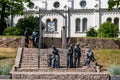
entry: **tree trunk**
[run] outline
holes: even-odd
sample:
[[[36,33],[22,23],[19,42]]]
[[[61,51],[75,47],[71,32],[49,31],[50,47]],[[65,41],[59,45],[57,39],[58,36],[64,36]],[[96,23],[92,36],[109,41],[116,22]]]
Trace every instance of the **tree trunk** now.
[[[5,17],[5,11],[6,3],[3,3],[2,6],[2,10],[1,17],[0,30],[0,35],[2,35],[5,28],[6,28]]]

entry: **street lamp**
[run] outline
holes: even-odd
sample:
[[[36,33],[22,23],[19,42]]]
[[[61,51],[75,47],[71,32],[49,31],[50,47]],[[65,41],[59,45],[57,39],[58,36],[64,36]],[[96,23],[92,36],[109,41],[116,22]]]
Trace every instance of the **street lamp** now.
[[[39,39],[38,52],[38,68],[40,68],[40,53],[41,45],[42,39],[41,41],[42,33],[42,16],[40,12],[41,12],[41,7],[40,9],[37,5],[35,8],[36,10],[38,7],[39,11]]]
[[[99,27],[101,24],[101,0],[99,0]]]
[[[38,68],[40,68],[40,53],[41,45],[42,39],[41,41],[42,33],[42,21],[41,23],[42,17],[40,13],[40,7],[39,9],[39,22],[40,20],[39,24],[39,28],[40,32],[39,33],[39,44],[38,48],[39,46],[38,51]]]
[[[67,48],[67,10],[68,8],[66,4],[64,7],[64,13],[65,13],[64,17],[65,21],[65,25],[62,29],[62,48]]]

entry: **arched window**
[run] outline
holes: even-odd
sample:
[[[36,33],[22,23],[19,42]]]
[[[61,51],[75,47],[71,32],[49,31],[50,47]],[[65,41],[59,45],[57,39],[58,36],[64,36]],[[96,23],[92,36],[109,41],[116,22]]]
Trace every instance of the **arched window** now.
[[[119,18],[116,17],[114,20],[114,24],[118,26],[119,26]]]
[[[107,21],[111,22],[112,20],[113,19],[109,17],[108,19],[107,17]]]
[[[82,29],[83,32],[86,32],[87,30],[87,18],[83,18],[82,25],[83,28]]]
[[[57,19],[53,19],[54,24],[54,28],[56,32],[57,30],[57,21],[58,23]]]
[[[78,32],[76,31],[80,31],[80,18],[77,18],[75,22],[76,23],[75,27],[76,27],[75,31]]]
[[[51,22],[50,18],[49,20],[48,18],[46,21],[46,31],[48,31],[48,26],[49,22]]]

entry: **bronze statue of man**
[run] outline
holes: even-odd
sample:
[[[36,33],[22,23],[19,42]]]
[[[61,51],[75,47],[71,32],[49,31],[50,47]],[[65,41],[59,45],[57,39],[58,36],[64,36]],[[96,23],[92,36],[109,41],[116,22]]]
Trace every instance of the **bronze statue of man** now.
[[[68,49],[67,56],[67,68],[72,68],[73,66],[73,45],[71,43]]]
[[[77,45],[76,43],[76,48],[74,50],[75,54],[74,55],[75,60],[74,62],[74,66],[75,68],[77,63],[77,67],[80,67],[80,62],[81,54],[81,50],[78,43]]]
[[[39,38],[39,33],[36,28],[35,30],[34,28],[33,34],[32,32],[32,36],[33,44],[34,48],[39,47],[37,45],[37,41]]]
[[[25,47],[27,47],[28,49],[29,39],[29,30],[30,29],[26,28],[24,33],[25,39]]]
[[[94,62],[95,60],[93,52],[92,53],[91,49],[88,49],[87,56],[90,61]]]

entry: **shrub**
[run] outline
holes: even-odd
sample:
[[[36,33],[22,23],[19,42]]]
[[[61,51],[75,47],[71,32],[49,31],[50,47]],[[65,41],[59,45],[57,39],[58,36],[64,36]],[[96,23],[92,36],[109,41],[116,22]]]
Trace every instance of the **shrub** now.
[[[4,30],[3,34],[6,35],[23,35],[23,31],[17,27],[8,27]]]
[[[16,23],[16,27],[17,27],[22,30],[23,34],[22,32],[23,35],[25,30],[27,28],[29,28],[31,34],[32,32],[35,28],[39,29],[39,17],[29,16],[27,17],[26,17],[19,19],[17,25]],[[41,28],[44,29],[44,26]],[[42,24],[43,24],[43,23],[42,22]]]
[[[109,66],[108,71],[111,75],[120,75],[120,67],[114,64],[113,64]]]
[[[109,22],[106,22],[102,24],[101,25],[99,29],[98,30],[98,36],[101,37],[107,38],[112,37],[117,37],[118,35],[118,30],[119,32],[118,28],[119,27],[114,24],[108,21]]]
[[[11,69],[11,65],[10,64],[6,64],[0,67],[0,75],[9,75]]]
[[[88,37],[96,37],[97,35],[97,31],[93,28],[95,27],[93,27],[89,29],[86,33]]]

